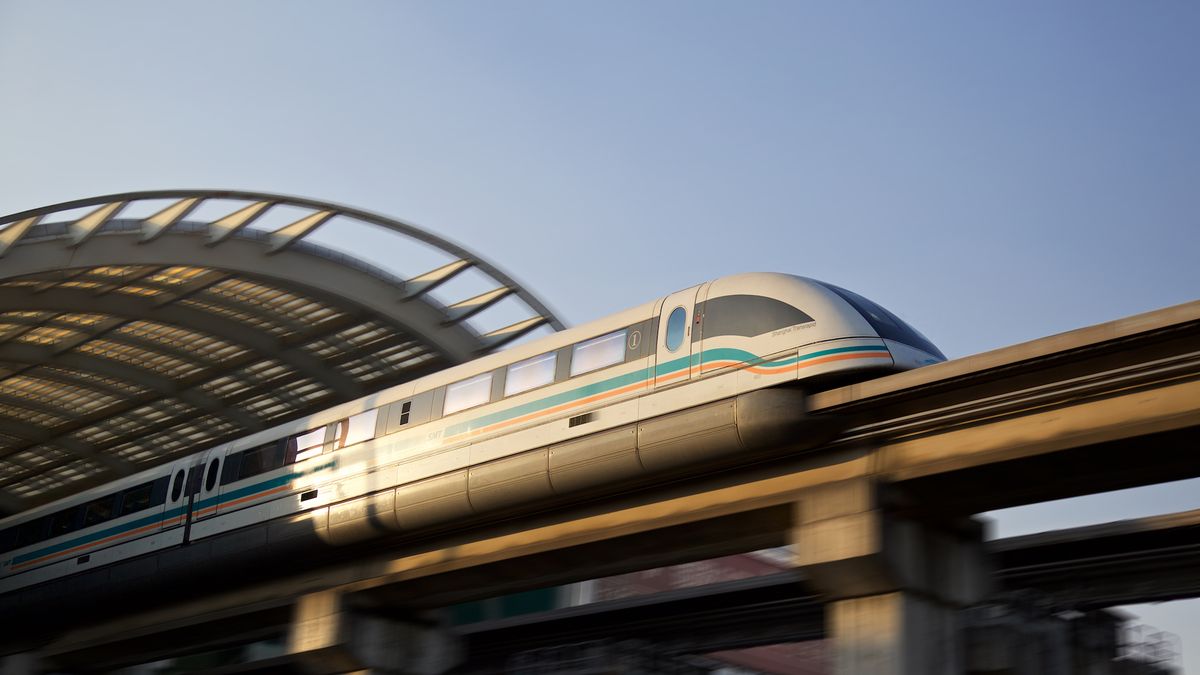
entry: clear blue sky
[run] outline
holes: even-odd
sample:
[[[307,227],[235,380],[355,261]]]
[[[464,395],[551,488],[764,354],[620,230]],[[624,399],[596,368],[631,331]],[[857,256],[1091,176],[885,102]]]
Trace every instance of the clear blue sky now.
[[[68,3],[0,0],[0,214],[118,190],[224,186],[313,196],[409,219],[480,251],[540,292],[570,322],[585,321],[711,277],[738,271],[775,270],[814,276],[857,290],[909,319],[954,357],[1200,298],[1200,5],[1189,2],[826,3],[770,2],[356,2]],[[1001,534],[1199,507],[1198,481],[1000,514]],[[1200,602],[1135,609],[1150,623],[1186,636],[1191,668],[1200,672]]]

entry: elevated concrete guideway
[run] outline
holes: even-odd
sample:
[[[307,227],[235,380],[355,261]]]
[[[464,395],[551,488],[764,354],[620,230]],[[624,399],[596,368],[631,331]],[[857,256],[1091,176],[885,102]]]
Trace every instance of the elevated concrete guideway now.
[[[292,607],[291,653],[316,665],[354,661],[343,636],[356,615],[393,615],[532,588],[791,543],[797,547],[797,566],[825,603],[826,633],[835,639],[838,673],[958,673],[956,610],[984,599],[991,589],[980,527],[968,517],[982,510],[1200,475],[1194,450],[1200,440],[1200,301],[813,396],[812,413],[837,418],[844,431],[829,447],[611,498],[397,544],[388,553],[304,575],[226,592],[102,625],[82,626],[59,640],[58,653],[108,644],[203,620]]]
[[[824,600],[798,571],[692,587],[457,627],[471,664],[500,663],[520,651],[597,639],[648,641],[656,652],[669,655],[703,653],[827,637]],[[999,592],[1047,591],[1038,601],[1045,610],[1091,610],[1115,605],[1200,597],[1200,510],[1055,531],[990,541],[986,548],[994,558]],[[286,632],[292,616],[292,603],[286,598],[259,598],[236,611],[202,611],[204,604],[192,605],[188,611],[154,613],[98,631],[83,631],[57,643],[45,655],[56,663],[84,663],[99,667],[117,665],[134,653],[146,659],[228,641],[231,635],[243,639]],[[1169,568],[1152,567],[1164,557],[1172,558]],[[1156,573],[1147,576],[1148,564]]]
[[[928,503],[968,513],[1196,476],[1200,471],[1193,452],[1200,415],[1200,303],[1196,301],[814,395],[811,408],[814,414],[844,416],[852,422],[833,447],[874,447],[872,474],[911,493],[928,492]]]
[[[1052,606],[1083,610],[1124,605],[1195,598],[1200,597],[1200,509],[1184,512],[1008,538],[991,542],[989,548],[996,561],[998,585],[1005,589],[1038,591],[1040,601]]]
[[[462,626],[471,658],[481,663],[501,661],[514,652],[600,638],[649,640],[667,654],[701,653],[826,637],[823,599],[807,582],[803,574],[797,571],[692,587]],[[1038,591],[1037,602],[1045,611],[1092,610],[1122,605],[1200,597],[1200,510],[1184,512],[988,541],[1000,594]]]

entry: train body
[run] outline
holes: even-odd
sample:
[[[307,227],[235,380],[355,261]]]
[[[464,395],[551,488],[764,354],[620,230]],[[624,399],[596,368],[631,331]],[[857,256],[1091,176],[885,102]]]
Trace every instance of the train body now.
[[[860,296],[821,282],[780,274],[726,276],[608,317],[469,362],[331,409],[63,499],[0,521],[0,611],[17,611],[77,592],[94,599],[123,587],[144,590],[166,580],[186,579],[190,570],[227,571],[262,560],[295,560],[384,538],[468,524],[490,515],[518,512],[582,495],[616,491],[678,471],[709,467],[775,446],[804,446],[804,392],[812,383],[913,368],[945,359],[931,343],[886,310]]]

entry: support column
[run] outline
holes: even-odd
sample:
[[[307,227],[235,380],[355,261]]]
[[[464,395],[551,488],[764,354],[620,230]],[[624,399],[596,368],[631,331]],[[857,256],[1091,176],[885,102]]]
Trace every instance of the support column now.
[[[288,636],[287,650],[302,666],[305,671],[314,675],[327,675],[363,671],[366,667],[351,653],[350,644],[353,633],[349,613],[344,606],[344,596],[336,591],[322,591],[300,597],[295,604],[293,619]]]
[[[314,675],[331,675],[335,673],[383,673],[397,675],[440,675],[458,664],[462,657],[462,650],[458,640],[433,614],[394,616],[378,609],[349,608],[345,596],[328,590],[303,597],[297,603],[288,642],[288,651],[303,667],[305,671]]]
[[[964,645],[959,610],[984,598],[990,575],[982,545],[982,523],[969,519],[934,524],[895,518],[885,513],[879,503],[880,486],[865,479],[817,487],[800,496],[794,540],[797,562],[817,590],[827,597],[826,620],[837,675],[959,675],[964,672]]]

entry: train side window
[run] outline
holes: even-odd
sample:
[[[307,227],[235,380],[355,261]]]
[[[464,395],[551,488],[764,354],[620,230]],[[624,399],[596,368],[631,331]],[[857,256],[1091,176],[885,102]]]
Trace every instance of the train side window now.
[[[154,482],[149,482],[127,490],[122,495],[120,513],[121,517],[147,508],[151,505]]]
[[[77,529],[76,525],[79,513],[79,507],[72,507],[51,515],[48,534],[48,538],[52,538],[66,534]]]
[[[9,528],[4,530],[0,531],[0,553],[5,553],[15,549],[16,533],[16,528]]]
[[[504,386],[504,396],[510,396],[552,383],[555,376],[557,356],[557,352],[550,352],[521,361],[508,366]]]
[[[299,462],[322,453],[326,430],[326,426],[322,427],[296,435],[289,439],[288,456],[288,464]]]
[[[241,458],[239,480],[248,478],[264,472],[269,461],[269,455],[273,447],[269,445],[244,451]]]
[[[337,422],[335,433],[335,448],[344,448],[374,438],[378,413],[378,409],[376,408]]]
[[[282,443],[276,441],[242,453],[239,478],[243,479],[279,468],[283,465],[284,456]]]
[[[160,506],[165,504],[168,488],[169,475],[160,477],[154,480],[150,506]]]
[[[16,539],[16,548],[22,548],[46,539],[45,534],[48,524],[48,519],[44,517],[22,524],[18,529]]]
[[[444,403],[443,414],[447,415],[490,402],[491,388],[493,374],[488,372],[447,386]]]
[[[95,500],[85,505],[84,508],[83,527],[88,527],[108,520],[113,517],[115,504],[117,495],[113,494]]]
[[[682,307],[676,307],[671,313],[668,319],[667,328],[665,338],[665,345],[669,352],[673,352],[677,350],[683,342],[686,330],[687,314],[686,310]]]
[[[573,347],[570,372],[572,377],[624,362],[627,328],[577,344]]]
[[[240,479],[240,473],[241,465],[244,454],[243,452],[237,452],[226,456],[222,472],[221,485],[227,485]]]
[[[407,401],[402,404],[400,412],[399,423],[402,426],[408,424],[410,418],[411,406],[411,401]]]

